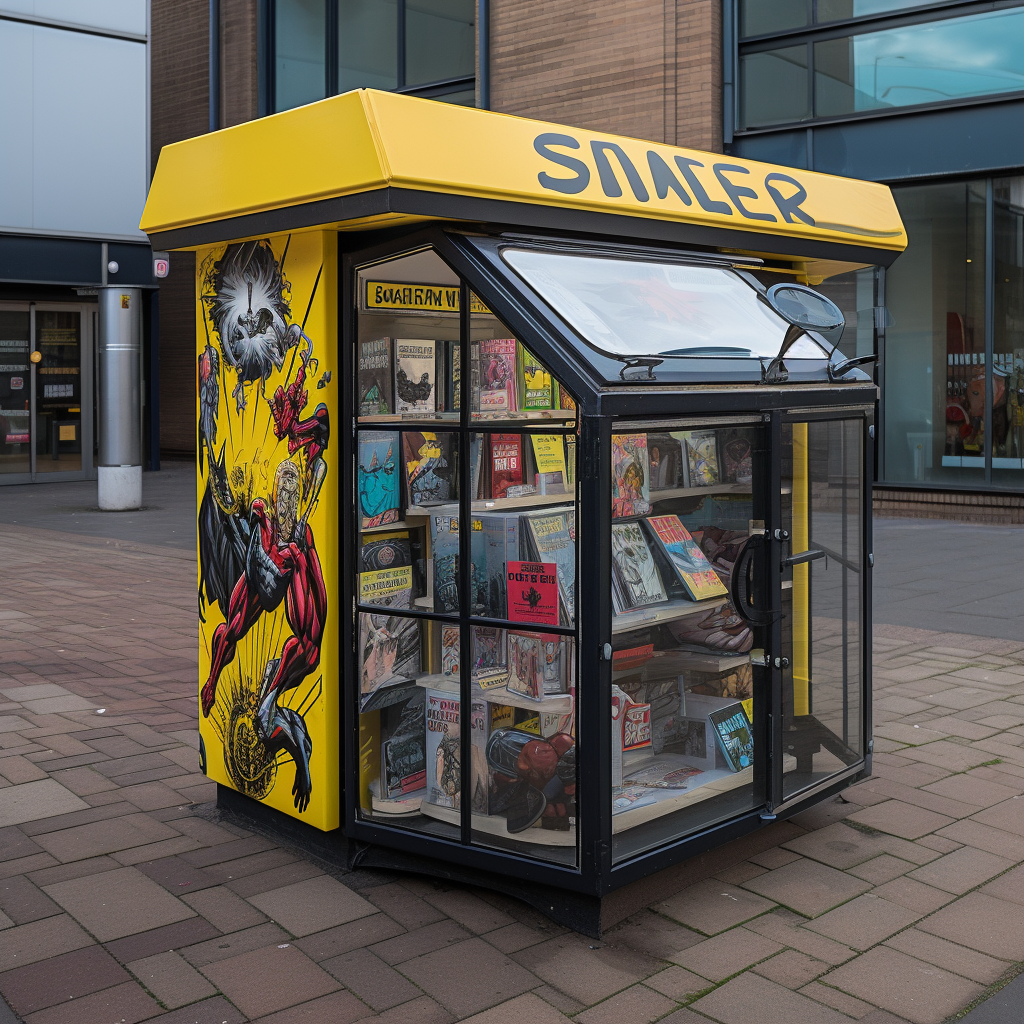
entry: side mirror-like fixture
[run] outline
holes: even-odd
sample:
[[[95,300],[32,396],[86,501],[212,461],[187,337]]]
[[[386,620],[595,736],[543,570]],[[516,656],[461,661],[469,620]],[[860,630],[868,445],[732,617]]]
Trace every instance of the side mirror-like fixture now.
[[[808,286],[794,283],[782,283],[771,286],[763,296],[763,300],[790,325],[786,332],[778,354],[763,371],[763,384],[778,384],[788,380],[789,374],[784,362],[784,357],[803,334],[808,333],[819,345],[821,340],[835,348],[845,325],[845,315],[834,302]]]

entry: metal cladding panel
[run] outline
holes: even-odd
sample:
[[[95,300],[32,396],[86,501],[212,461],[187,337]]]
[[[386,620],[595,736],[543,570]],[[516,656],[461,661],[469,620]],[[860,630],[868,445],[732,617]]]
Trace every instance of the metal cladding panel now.
[[[199,249],[196,260],[198,421],[197,479],[202,763],[209,778],[326,832],[339,827],[340,799],[339,730],[338,511],[336,501],[340,468],[330,428],[338,419],[336,234],[311,232]]]
[[[141,466],[141,376],[142,300],[139,288],[115,288],[99,289],[99,322],[100,326],[99,353],[99,465],[107,467]]]

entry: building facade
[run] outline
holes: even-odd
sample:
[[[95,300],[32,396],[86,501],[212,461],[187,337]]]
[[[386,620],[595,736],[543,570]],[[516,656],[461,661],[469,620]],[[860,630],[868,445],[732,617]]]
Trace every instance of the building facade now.
[[[848,314],[841,347],[846,355],[876,354],[881,397],[876,434],[878,497],[923,514],[948,514],[966,503],[975,517],[1018,518],[1024,511],[1024,88],[1024,5],[1016,0],[946,0],[925,4],[902,0],[602,0],[584,5],[555,0],[269,0],[254,5],[239,0],[153,0],[153,158],[163,143],[363,86],[385,89],[890,184],[908,229],[911,248],[887,271],[871,268],[820,283]],[[162,311],[163,443],[167,449],[192,450],[193,367],[183,365],[174,337],[191,333],[194,304],[187,258],[177,257]]]
[[[149,24],[147,0],[0,0],[0,255],[0,483],[95,478],[97,461],[96,398],[97,289],[110,285],[142,287],[145,334],[141,389],[143,398],[142,430],[147,465],[154,466],[158,449],[157,360],[153,358],[155,295],[152,252],[138,225],[148,186],[148,139]]]

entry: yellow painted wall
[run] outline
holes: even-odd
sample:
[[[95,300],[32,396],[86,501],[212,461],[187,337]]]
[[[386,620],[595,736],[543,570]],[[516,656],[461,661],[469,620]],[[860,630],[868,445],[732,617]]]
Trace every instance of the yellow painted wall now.
[[[201,738],[208,777],[325,831],[339,826],[339,713],[338,524],[334,500],[339,472],[337,441],[329,433],[338,424],[337,267],[336,234],[312,231],[197,250],[197,499],[199,543]],[[310,749],[308,780],[302,765]],[[294,518],[288,514],[298,495]]]

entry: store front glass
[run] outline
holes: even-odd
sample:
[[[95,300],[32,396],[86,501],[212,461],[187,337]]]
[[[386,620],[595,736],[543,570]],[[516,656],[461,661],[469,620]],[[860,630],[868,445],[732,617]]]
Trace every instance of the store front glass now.
[[[82,316],[79,310],[36,310],[36,349],[42,357],[36,368],[35,379],[36,412],[34,428],[35,432],[36,473],[78,471],[82,469]]]
[[[1024,482],[1024,176],[994,179],[993,185],[994,324],[993,335],[992,415],[992,484],[1002,486],[1020,487]]]
[[[0,310],[0,474],[30,473],[30,365],[29,360],[30,338],[30,316],[28,310]]]

